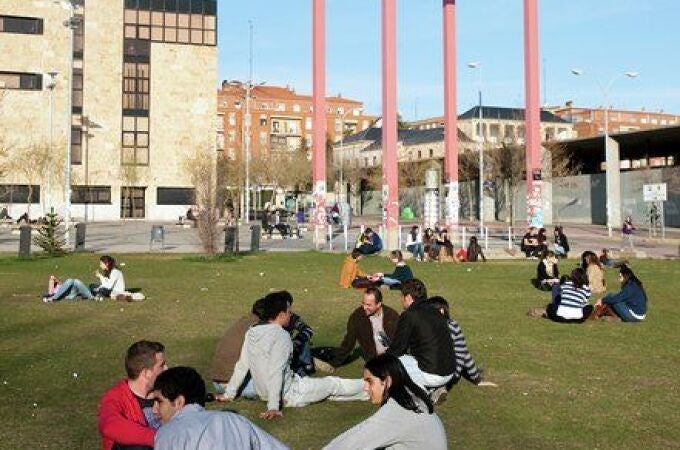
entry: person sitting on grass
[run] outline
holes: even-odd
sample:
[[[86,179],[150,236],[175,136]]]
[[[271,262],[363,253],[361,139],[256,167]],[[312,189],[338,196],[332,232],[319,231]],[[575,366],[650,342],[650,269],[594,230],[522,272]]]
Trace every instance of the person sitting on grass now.
[[[593,313],[593,306],[588,304],[591,292],[588,286],[588,280],[585,269],[578,267],[573,269],[569,277],[560,283],[556,283],[552,285],[552,301],[546,308],[545,317],[555,322],[566,323],[582,323]]]
[[[553,246],[556,256],[561,257],[567,258],[570,249],[567,236],[564,233],[562,226],[556,226],[554,229],[554,246]]]
[[[164,346],[158,342],[144,341],[138,341],[130,346],[125,357],[125,367],[127,374],[127,378],[120,381],[103,395],[98,412],[98,426],[102,439],[102,449],[107,450],[151,450],[154,444],[154,436],[159,425],[152,411],[153,401],[150,397],[157,377],[167,368],[164,352]]]
[[[621,283],[621,291],[615,294],[611,293],[606,295],[600,300],[596,304],[595,318],[606,317],[627,322],[638,322],[642,321],[646,318],[647,308],[647,296],[642,283],[627,265],[621,265],[619,273],[619,280]]]
[[[603,295],[606,291],[606,283],[604,271],[599,259],[595,253],[591,251],[585,251],[582,256],[582,266],[586,271],[588,277],[591,293],[598,295]]]
[[[162,424],[154,439],[154,450],[208,450],[224,448],[249,450],[261,449],[284,450],[289,448],[246,418],[234,412],[220,411],[209,411],[205,409],[206,395],[205,382],[195,369],[181,366],[168,369],[157,377],[154,386],[154,412]]]
[[[405,281],[414,278],[412,271],[403,258],[403,253],[399,250],[393,250],[390,254],[390,261],[395,264],[395,268],[393,272],[388,274],[380,273],[376,273],[370,276],[369,275],[369,280],[385,285],[396,288]]]
[[[363,288],[375,285],[375,283],[369,280],[366,274],[360,270],[358,264],[363,255],[359,249],[355,248],[351,253],[352,254],[346,256],[340,271],[339,285],[343,288],[348,288],[352,287],[357,288]]]
[[[326,450],[369,449],[432,450],[444,450],[448,448],[445,429],[440,419],[434,412],[432,402],[422,388],[412,380],[398,358],[389,354],[382,354],[368,361],[365,365],[363,378],[365,385],[364,390],[368,393],[371,403],[381,407],[376,413],[343,433],[322,448]]]
[[[291,368],[293,372],[301,377],[309,375],[315,372],[314,362],[312,357],[310,341],[314,333],[313,329],[308,325],[304,321],[298,314],[291,312],[289,323],[284,328],[290,335],[293,345],[293,356],[291,362]],[[291,294],[287,291],[279,291],[278,293],[286,298],[290,307],[292,308],[293,298]]]
[[[96,270],[95,275],[99,280],[99,284],[90,284],[89,288],[81,280],[73,278],[66,279],[52,295],[47,295],[43,297],[43,302],[47,303],[59,301],[65,298],[71,301],[79,296],[85,299],[93,299],[96,297],[108,297],[115,298],[119,295],[128,296],[130,293],[126,291],[124,278],[122,273],[111,256],[105,255],[100,258],[100,266],[101,272]]]
[[[419,226],[415,225],[412,226],[410,231],[407,235],[407,239],[406,248],[413,256],[416,261],[424,261],[425,257],[425,253],[422,233],[421,232]]]
[[[538,238],[538,232],[536,227],[531,226],[525,234],[522,239],[520,247],[521,251],[524,252],[527,258],[537,258],[540,254],[540,249],[541,247]]]
[[[284,416],[281,411],[282,407],[300,407],[327,399],[336,400],[366,400],[367,396],[362,389],[362,380],[346,379],[335,377],[300,377],[291,371],[290,362],[293,352],[293,345],[289,335],[285,328],[289,323],[291,314],[289,301],[286,295],[280,292],[274,292],[265,296],[263,319],[267,323],[252,327],[248,330],[233,374],[225,389],[224,400],[229,401],[235,398],[249,371],[258,397],[267,402],[267,410],[259,415],[262,419],[269,420]]]
[[[330,353],[329,363],[334,367],[339,367],[347,363],[358,341],[362,356],[365,360],[369,360],[377,355],[384,353],[388,347],[395,334],[399,315],[396,311],[382,302],[383,296],[379,288],[371,287],[364,292],[361,305],[353,311],[347,322],[345,335],[339,347],[333,349]]]
[[[440,262],[452,262],[454,259],[454,246],[450,239],[447,229],[443,228],[436,236],[437,245],[439,249],[438,251],[437,258]]]
[[[479,244],[476,236],[471,236],[470,239],[466,254],[466,261],[471,262],[477,262],[481,256],[482,261],[486,263],[486,258],[480,245]]]
[[[541,256],[541,259],[537,265],[537,273],[535,281],[535,285],[538,289],[550,291],[553,285],[559,283],[559,273],[557,257],[555,255],[553,251],[544,251]]]
[[[428,303],[438,310],[446,320],[453,340],[456,363],[456,368],[453,377],[446,386],[448,391],[463,378],[475,385],[496,386],[495,383],[483,381],[483,370],[478,367],[467,346],[465,337],[459,324],[450,316],[449,305],[446,299],[440,296],[436,296],[428,299]],[[444,398],[437,399],[441,402]]]
[[[610,250],[606,248],[603,248],[599,258],[600,261],[603,266],[608,267],[620,268],[623,264],[628,265],[628,261],[624,260],[617,260],[612,258]]]
[[[437,240],[438,237],[432,229],[428,227],[425,230],[423,237],[423,241],[425,254],[428,260],[436,260],[438,256],[439,252],[439,244]]]
[[[378,253],[382,251],[383,245],[380,236],[376,233],[370,228],[366,228],[364,232],[362,241],[358,249],[363,255],[369,255],[373,254]]]

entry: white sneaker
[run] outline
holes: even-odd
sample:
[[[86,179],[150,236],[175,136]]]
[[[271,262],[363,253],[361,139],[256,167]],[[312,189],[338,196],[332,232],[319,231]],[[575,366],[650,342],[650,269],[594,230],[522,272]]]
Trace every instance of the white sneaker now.
[[[132,301],[141,301],[145,299],[145,295],[143,293],[139,292],[136,292],[131,294]]]

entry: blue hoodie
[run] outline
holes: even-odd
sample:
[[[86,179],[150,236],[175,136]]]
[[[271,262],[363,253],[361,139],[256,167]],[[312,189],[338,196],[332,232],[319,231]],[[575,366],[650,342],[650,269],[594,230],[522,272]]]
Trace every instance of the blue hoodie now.
[[[614,294],[608,294],[602,299],[603,303],[610,305],[618,303],[624,303],[631,311],[637,315],[646,315],[646,306],[647,298],[643,289],[636,283],[632,281],[628,281],[622,288],[621,292]]]

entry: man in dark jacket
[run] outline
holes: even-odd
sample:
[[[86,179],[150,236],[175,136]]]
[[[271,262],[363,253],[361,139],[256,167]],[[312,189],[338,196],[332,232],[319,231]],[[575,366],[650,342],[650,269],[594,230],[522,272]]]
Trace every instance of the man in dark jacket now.
[[[344,364],[354,349],[358,340],[363,358],[369,360],[378,355],[384,353],[389,345],[389,341],[394,337],[399,316],[395,310],[382,304],[382,294],[379,288],[368,287],[363,295],[362,305],[353,311],[348,320],[346,334],[340,346],[332,351],[331,366],[338,367]]]
[[[424,389],[430,390],[446,385],[453,377],[456,367],[454,345],[445,319],[433,306],[427,303],[427,289],[421,280],[415,278],[406,281],[401,285],[402,301],[405,311],[401,314],[397,327],[396,334],[387,352],[398,357],[413,381]]]

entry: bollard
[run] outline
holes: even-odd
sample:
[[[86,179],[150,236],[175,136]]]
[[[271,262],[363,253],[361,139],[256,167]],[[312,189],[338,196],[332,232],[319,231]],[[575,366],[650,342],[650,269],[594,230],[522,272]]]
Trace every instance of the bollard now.
[[[75,251],[80,252],[85,250],[86,226],[85,222],[80,222],[75,225],[76,230],[75,245]]]
[[[316,223],[314,226],[314,239],[315,249],[318,250],[319,250],[319,227]]]
[[[462,235],[461,247],[467,247],[466,242],[466,231],[467,231],[465,226],[462,227],[462,232],[461,237]]]
[[[512,239],[512,227],[508,227],[508,249],[511,250],[512,250],[513,246]]]
[[[398,244],[397,248],[400,250],[401,250],[402,244],[402,225],[399,225],[398,228],[398,240],[397,244]]]
[[[224,249],[224,254],[232,254],[238,251],[237,246],[238,234],[237,227],[233,226],[225,226]]]
[[[31,255],[31,238],[32,228],[28,225],[22,225],[20,228],[19,253],[18,254],[19,258],[29,258]]]
[[[333,232],[332,225],[329,224],[327,227],[327,232],[328,234],[327,238],[329,245],[329,250],[332,251],[333,249]]]
[[[484,227],[484,236],[485,246],[485,250],[488,250],[488,227]]]
[[[250,226],[251,232],[250,252],[258,252],[260,249],[261,226],[261,225],[256,225]]]
[[[343,225],[344,244],[344,250],[347,251],[348,251],[348,227],[346,223],[344,224]]]

